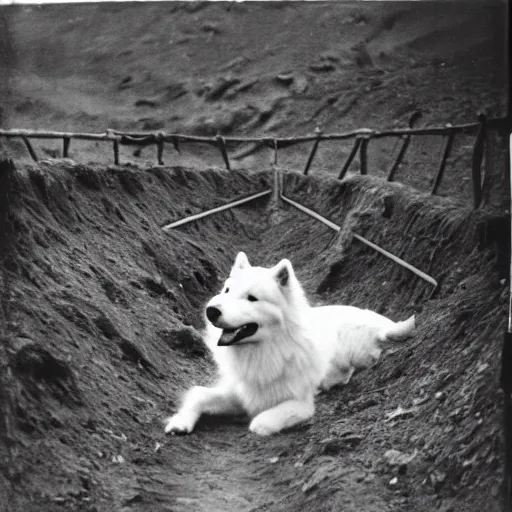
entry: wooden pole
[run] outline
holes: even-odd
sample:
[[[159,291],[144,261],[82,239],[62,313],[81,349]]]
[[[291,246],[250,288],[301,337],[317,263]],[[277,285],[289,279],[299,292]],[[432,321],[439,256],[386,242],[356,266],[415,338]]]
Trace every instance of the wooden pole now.
[[[116,166],[120,164],[119,153],[119,141],[116,139],[114,139],[113,142],[114,159],[114,163]]]
[[[455,136],[455,132],[450,132],[446,139],[439,167],[435,177],[433,185],[431,191],[431,195],[435,195],[440,185],[444,172],[448,158],[450,154]]]
[[[68,158],[69,154],[70,141],[71,141],[70,137],[63,137],[63,158]]]
[[[230,171],[231,169],[229,159],[226,148],[225,140],[222,136],[218,135],[217,136],[216,138],[217,144],[220,150],[227,170]]]
[[[38,161],[38,158],[36,153],[28,137],[26,136],[22,136],[22,139],[32,159],[36,162]]]
[[[410,143],[412,136],[410,135],[402,135],[402,144],[396,159],[394,163],[391,167],[388,173],[387,181],[393,181],[397,170],[398,170],[404,157]],[[413,128],[414,124],[422,117],[421,111],[415,111],[411,116],[409,120],[409,128]]]
[[[158,135],[157,133],[157,161],[158,165],[164,165],[163,159],[164,141],[163,133],[159,133]]]
[[[480,127],[474,143],[472,158],[472,173],[473,195],[473,208],[478,209],[482,200],[481,168],[484,151],[486,123],[486,118],[485,114],[481,113],[478,116]]]
[[[368,171],[367,156],[367,149],[369,141],[369,138],[365,137],[363,137],[362,139],[361,137],[360,150],[360,174],[363,175],[367,175]]]
[[[318,128],[316,129],[317,137],[313,146],[306,164],[306,166],[303,172],[304,175],[307,175],[309,171],[310,167],[315,156],[321,139],[322,132]]]
[[[226,204],[212,209],[204,212],[199,213],[171,223],[164,226],[161,228],[165,231],[208,216],[237,206],[259,198],[272,193],[272,189],[269,189],[235,201]]]
[[[354,144],[349,155],[348,156],[342,168],[338,177],[339,181],[343,179],[351,164],[359,148],[361,142],[361,138],[357,138],[354,140]]]
[[[0,136],[9,137],[21,137],[45,139],[61,139],[65,137],[84,140],[107,141],[111,140],[111,136],[104,133],[90,133],[16,129],[6,130],[0,128]],[[406,135],[447,135],[452,129],[458,133],[465,133],[469,134],[476,133],[480,126],[480,122],[455,125],[448,130],[444,127],[434,127],[412,128],[372,131],[372,138],[399,137]],[[319,137],[321,141],[328,140],[346,140],[366,135],[369,129],[359,129],[346,132],[320,135],[281,137],[275,139],[281,147],[285,147],[302,143],[315,142]],[[112,134],[122,137],[126,137],[126,141],[120,140],[119,144],[135,144],[138,137],[141,144],[151,144],[154,140],[154,132],[125,132],[114,130],[108,130]],[[213,137],[187,135],[183,134],[164,134],[164,142],[172,142],[176,139],[182,142],[215,143],[217,139]],[[223,140],[229,143],[240,143],[265,142],[269,137],[227,137]],[[490,119],[486,121],[487,129],[507,129],[508,117]]]
[[[361,236],[352,232],[352,236],[364,244],[405,268],[432,285],[437,288],[438,282],[433,278],[427,274],[393,254]],[[321,222],[338,233],[341,229],[341,227],[315,212],[306,207],[305,207],[294,201],[287,198],[281,193],[281,199],[310,216]]]
[[[399,152],[395,161],[391,167],[388,172],[387,181],[393,181],[395,174],[399,167],[404,157],[411,140],[411,135],[402,135],[402,144],[400,148]]]

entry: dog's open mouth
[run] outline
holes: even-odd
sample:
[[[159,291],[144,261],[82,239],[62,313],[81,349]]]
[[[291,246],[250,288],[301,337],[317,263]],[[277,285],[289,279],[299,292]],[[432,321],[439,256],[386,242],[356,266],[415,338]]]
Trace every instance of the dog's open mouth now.
[[[238,343],[247,338],[255,334],[258,329],[258,323],[249,323],[235,329],[224,329],[218,342],[218,346],[227,346],[232,345]]]

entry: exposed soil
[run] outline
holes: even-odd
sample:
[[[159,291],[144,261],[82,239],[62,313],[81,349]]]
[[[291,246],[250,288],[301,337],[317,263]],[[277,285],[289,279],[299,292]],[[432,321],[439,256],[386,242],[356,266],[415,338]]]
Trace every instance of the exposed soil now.
[[[339,234],[285,205],[267,198],[164,232],[162,225],[273,185],[269,150],[257,147],[227,172],[217,151],[189,145],[178,154],[166,147],[166,166],[153,166],[153,148],[136,153],[123,147],[122,166],[110,167],[111,147],[72,141],[72,160],[59,159],[61,148],[44,142],[34,144],[45,161],[30,164],[21,142],[2,141],[2,148],[15,162],[2,161],[0,172],[1,345],[0,511],[158,511],[458,511],[499,510],[502,457],[498,368],[509,290],[503,283],[498,248],[506,242],[504,162],[500,138],[493,134],[486,164],[486,201],[481,211],[471,211],[470,157],[473,138],[458,139],[439,197],[427,194],[437,169],[441,140],[414,141],[394,184],[380,179],[394,157],[392,144],[371,142],[370,177],[357,176],[357,160],[344,182],[333,179],[351,147],[321,147],[308,177],[300,175],[310,148],[300,146],[278,153],[285,194],[343,226]],[[489,4],[348,4],[168,3],[11,8],[2,10],[0,49],[10,71],[1,85],[3,126],[101,131],[108,127],[204,134],[305,134],[320,126],[327,132],[362,127],[405,126],[412,112],[422,110],[420,125],[473,121],[480,108],[495,116],[503,114],[505,78],[502,25],[505,10]],[[249,434],[245,420],[205,418],[191,436],[164,436],[162,418],[173,412],[184,388],[212,380],[215,368],[200,339],[202,305],[219,288],[238,250],[245,250],[254,264],[269,265],[290,257],[313,303],[344,303],[371,308],[397,319],[416,313],[419,327],[413,340],[386,353],[377,367],[358,373],[347,386],[319,395],[313,420],[268,439]],[[437,278],[439,290],[357,242],[350,234],[359,233]],[[248,148],[229,148],[232,155],[247,153]]]

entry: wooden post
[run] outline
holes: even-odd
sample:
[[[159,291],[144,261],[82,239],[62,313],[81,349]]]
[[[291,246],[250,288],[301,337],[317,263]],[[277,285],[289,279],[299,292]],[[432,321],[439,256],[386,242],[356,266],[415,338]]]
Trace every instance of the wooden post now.
[[[455,131],[450,131],[447,136],[442,155],[438,171],[437,171],[431,191],[431,195],[435,195],[440,185],[444,172],[448,158],[450,154],[455,136]],[[446,127],[452,127],[449,123]]]
[[[492,182],[493,148],[495,147],[495,142],[496,138],[491,136],[490,130],[486,130],[484,145],[484,158],[483,156],[484,163],[483,167],[482,188],[482,204],[486,204],[489,202],[490,198]]]
[[[157,161],[158,165],[164,165],[163,158],[164,142],[163,133],[159,132],[156,136],[157,144]]]
[[[472,161],[472,173],[473,195],[473,208],[478,209],[482,200],[481,169],[481,167],[483,158],[485,142],[486,118],[485,114],[480,113],[478,117],[480,125],[473,148]]]
[[[120,161],[119,156],[119,143],[117,139],[117,138],[113,140],[114,159],[114,163],[116,166],[119,165]]]
[[[64,137],[63,140],[63,158],[68,158],[69,155],[70,139],[71,141],[70,137]]]
[[[173,136],[172,139],[172,143],[175,150],[178,154],[180,153],[179,140],[180,139],[176,136]]]
[[[317,136],[317,138],[315,141],[311,151],[303,173],[304,175],[308,175],[309,169],[316,154],[321,138],[322,133],[320,129],[316,127],[315,131]]]
[[[26,136],[22,136],[22,140],[23,140],[28,151],[32,159],[36,162],[38,162],[38,158],[33,147],[30,142],[29,138]]]
[[[393,181],[396,172],[400,166],[403,159],[410,143],[412,136],[410,135],[402,135],[402,144],[396,159],[394,163],[391,167],[388,173],[387,181]],[[409,128],[413,128],[414,124],[422,117],[421,111],[415,111],[411,116],[408,123]]]
[[[354,140],[354,144],[349,155],[342,168],[339,174],[338,179],[341,180],[343,179],[359,148],[361,142],[361,138],[357,138]]]
[[[367,150],[369,139],[368,137],[362,137],[361,139],[360,150],[360,174],[363,175],[367,175],[368,171],[367,156]]]
[[[399,152],[395,161],[389,170],[387,178],[387,181],[393,181],[395,174],[399,167],[404,157],[411,140],[411,135],[402,135],[402,144],[400,148]]]
[[[220,150],[227,169],[229,172],[231,169],[229,159],[226,148],[225,140],[221,135],[217,135],[216,138],[217,144]]]
[[[115,134],[113,130],[111,129],[107,129],[106,132],[106,139],[109,140],[109,139],[113,141],[114,161],[114,165],[119,165],[120,160],[119,159],[119,142],[120,136]]]

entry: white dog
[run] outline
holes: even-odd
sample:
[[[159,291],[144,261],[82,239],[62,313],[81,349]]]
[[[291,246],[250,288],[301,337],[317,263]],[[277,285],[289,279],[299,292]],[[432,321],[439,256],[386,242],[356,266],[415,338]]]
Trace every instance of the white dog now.
[[[165,433],[191,433],[201,414],[248,414],[251,420],[249,429],[256,434],[269,435],[308,419],[314,415],[314,397],[320,389],[327,389],[338,383],[347,384],[356,369],[371,366],[379,357],[382,351],[379,342],[404,339],[410,336],[415,326],[414,316],[403,322],[395,322],[375,312],[348,306],[310,306],[289,260],[285,259],[272,268],[252,267],[244,253],[240,252],[221,293],[212,298],[206,307],[207,325],[205,333],[205,342],[211,350],[218,366],[219,374],[218,383],[213,387],[197,386],[188,391],[178,412],[166,420]]]

